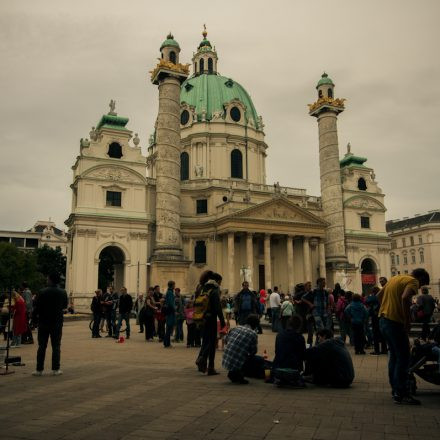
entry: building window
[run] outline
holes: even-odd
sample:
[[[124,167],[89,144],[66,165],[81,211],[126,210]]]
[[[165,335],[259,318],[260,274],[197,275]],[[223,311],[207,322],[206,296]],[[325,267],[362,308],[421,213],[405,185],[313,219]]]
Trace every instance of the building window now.
[[[24,238],[11,237],[11,243],[18,247],[24,247]]]
[[[396,265],[400,265],[400,259],[399,255],[396,255]]]
[[[414,246],[414,238],[412,235],[410,238],[410,242],[411,246]]]
[[[202,74],[204,71],[204,59],[202,59],[204,58],[200,59],[200,73]]]
[[[176,53],[173,51],[172,50],[169,54],[169,59],[171,63],[176,64]]]
[[[319,90],[318,93],[318,97],[320,98],[324,97],[323,96],[322,90]]]
[[[200,199],[196,201],[196,213],[199,214],[205,214],[208,212],[207,205],[207,199]]]
[[[408,264],[408,260],[406,255],[404,255],[403,260],[403,264],[406,265]]]
[[[404,238],[402,238],[402,246],[405,247],[406,247],[406,239]]]
[[[120,159],[123,155],[122,152],[122,148],[120,144],[116,142],[114,142],[109,145],[108,154],[108,156],[112,158],[116,158]]]
[[[27,238],[26,241],[26,247],[31,248],[38,248],[38,239],[32,238]]]
[[[395,263],[395,256],[393,255],[391,255],[391,263],[394,267]]]
[[[363,191],[367,190],[367,187],[365,179],[361,177],[361,178],[358,179],[358,189]]]
[[[417,263],[416,262],[416,256],[414,255],[412,255],[411,258],[413,264]]]
[[[366,216],[362,216],[360,217],[361,223],[361,228],[365,229],[369,229],[370,227],[370,218]]]
[[[181,114],[181,125],[186,125],[189,121],[190,114],[189,114],[188,110],[183,110]]]
[[[206,246],[205,241],[196,241],[196,244],[194,250],[194,260],[195,264],[205,264],[206,262]]]
[[[230,113],[231,119],[235,122],[239,122],[241,118],[241,113],[239,108],[234,106],[234,107],[231,108]]]
[[[392,240],[391,245],[391,249],[396,249],[397,247],[397,245],[395,240]]]
[[[408,270],[405,270],[404,273],[407,274],[408,274]]]
[[[213,60],[212,58],[208,58],[208,71],[209,73],[213,73]]]
[[[187,152],[183,152],[180,156],[181,165],[180,172],[180,178],[182,181],[187,180],[189,180],[189,155]]]
[[[121,206],[121,192],[113,191],[107,191],[106,194],[106,206]]]
[[[330,87],[328,90],[328,98],[333,98],[333,91]]]
[[[420,263],[424,263],[424,252],[420,252]]]
[[[422,236],[420,235],[418,236],[419,244],[423,244]]]
[[[242,154],[240,150],[236,149],[234,149],[231,153],[231,177],[234,178],[238,178],[242,179],[243,177],[243,165]]]

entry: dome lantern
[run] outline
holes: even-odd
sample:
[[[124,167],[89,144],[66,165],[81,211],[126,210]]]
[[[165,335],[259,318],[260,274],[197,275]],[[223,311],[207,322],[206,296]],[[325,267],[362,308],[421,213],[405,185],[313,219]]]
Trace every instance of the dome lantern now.
[[[321,78],[318,82],[316,88],[318,92],[318,98],[324,98],[322,97],[333,99],[334,95],[334,88],[335,86],[332,80],[325,71],[321,77]]]
[[[193,63],[193,69],[194,75],[209,74],[217,74],[217,62],[218,58],[215,50],[212,46],[210,42],[207,38],[208,32],[207,34],[206,25],[204,25],[204,29],[202,33],[203,39],[200,43],[197,50],[192,59]]]
[[[160,45],[161,58],[174,64],[178,64],[179,60],[180,47],[178,43],[174,38],[171,32],[167,36],[166,40]]]

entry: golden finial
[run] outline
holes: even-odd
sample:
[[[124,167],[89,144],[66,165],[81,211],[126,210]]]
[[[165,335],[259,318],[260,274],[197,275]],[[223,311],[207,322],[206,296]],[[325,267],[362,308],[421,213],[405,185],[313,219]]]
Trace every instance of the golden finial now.
[[[204,31],[202,33],[203,36],[206,40],[207,35],[206,24],[204,24],[203,27],[204,27]]]

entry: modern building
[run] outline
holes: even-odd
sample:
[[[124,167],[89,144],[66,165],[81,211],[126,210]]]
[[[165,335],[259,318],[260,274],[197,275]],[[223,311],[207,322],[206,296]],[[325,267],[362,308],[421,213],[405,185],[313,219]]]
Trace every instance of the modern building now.
[[[430,293],[440,299],[440,210],[434,210],[424,214],[417,214],[413,217],[405,217],[402,219],[393,220],[386,222],[386,228],[391,240],[391,249],[389,254],[392,275],[407,274],[416,268],[420,267],[426,269],[430,275],[431,281],[430,288]]]
[[[24,250],[31,250],[42,247],[46,245],[52,248],[60,247],[63,254],[66,255],[67,249],[67,237],[64,231],[56,227],[55,223],[50,221],[37,221],[33,227],[26,231],[12,231],[0,230],[0,242],[5,242],[14,244],[18,248]]]
[[[367,159],[353,155],[349,149],[340,162],[337,132],[337,117],[345,108],[343,99],[334,98],[334,84],[325,72],[316,86],[318,100],[309,106],[309,114],[317,119],[319,134],[319,162],[321,173],[321,196],[310,195],[302,188],[286,187],[266,182],[266,159],[270,149],[265,140],[265,126],[248,93],[240,83],[219,73],[217,52],[205,33],[192,59],[192,75],[188,66],[179,62],[180,46],[171,34],[161,45],[159,62],[151,73],[151,82],[159,87],[159,112],[146,157],[142,155],[139,137],[127,128],[128,118],[117,115],[114,100],[110,104],[110,112],[104,115],[90,133],[90,139],[80,139],[80,153],[73,167],[72,211],[66,223],[69,229],[67,288],[76,298],[76,307],[87,304],[97,285],[104,287],[109,272],[117,289],[125,285],[130,292],[145,292],[147,285],[159,284],[164,289],[169,279],[174,279],[183,292],[194,291],[201,272],[209,268],[223,274],[223,287],[235,294],[245,278],[256,289],[278,286],[284,291],[291,291],[296,283],[327,277],[330,286],[337,282],[352,290],[365,290],[375,283],[379,275],[389,275],[389,239],[385,231],[384,196],[376,181],[373,170],[363,165]]]

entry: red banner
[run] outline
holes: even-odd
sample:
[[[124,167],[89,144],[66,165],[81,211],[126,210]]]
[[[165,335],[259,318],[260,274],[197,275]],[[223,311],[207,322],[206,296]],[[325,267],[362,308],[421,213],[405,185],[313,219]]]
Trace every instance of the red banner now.
[[[362,284],[373,285],[377,284],[376,283],[376,275],[374,274],[362,274],[361,276]]]

